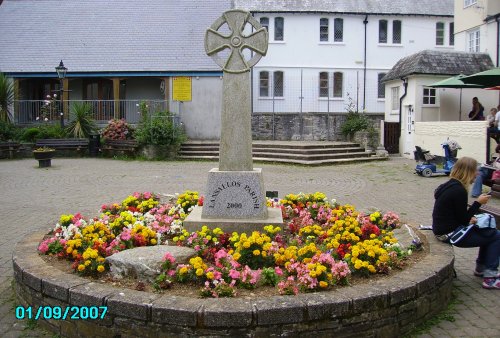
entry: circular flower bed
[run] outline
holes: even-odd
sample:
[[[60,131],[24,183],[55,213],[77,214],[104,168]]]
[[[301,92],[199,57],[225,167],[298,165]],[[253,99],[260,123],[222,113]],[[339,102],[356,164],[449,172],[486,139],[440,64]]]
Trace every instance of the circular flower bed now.
[[[200,294],[204,297],[230,297],[235,295],[238,288],[256,288],[262,285],[275,286],[280,294],[289,294],[326,289],[348,284],[351,275],[369,276],[375,274],[388,274],[392,268],[400,268],[414,248],[419,248],[420,242],[416,240],[411,248],[402,249],[391,231],[401,225],[399,217],[393,212],[382,213],[378,211],[368,215],[358,212],[352,205],[340,205],[326,197],[323,193],[286,195],[283,200],[268,200],[269,206],[281,209],[285,227],[266,226],[263,232],[255,231],[250,234],[236,233],[229,234],[218,228],[210,229],[204,226],[197,232],[189,233],[183,229],[182,222],[195,205],[203,205],[203,198],[197,192],[187,191],[177,197],[176,203],[161,203],[158,195],[149,192],[135,193],[121,202],[102,206],[98,217],[86,219],[80,214],[62,215],[49,237],[42,241],[38,249],[43,254],[49,254],[72,261],[72,268],[81,275],[97,277],[109,269],[105,258],[117,252],[139,246],[166,244],[192,247],[198,254],[190,259],[188,264],[178,264],[170,254],[165,254],[161,272],[155,280],[154,287],[158,290],[169,288],[174,283],[189,283],[201,287]]]

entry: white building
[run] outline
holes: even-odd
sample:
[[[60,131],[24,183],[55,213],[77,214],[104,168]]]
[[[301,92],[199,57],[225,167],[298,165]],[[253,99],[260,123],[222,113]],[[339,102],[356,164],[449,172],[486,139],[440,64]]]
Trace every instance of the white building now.
[[[484,52],[489,54],[496,68],[500,66],[500,0],[455,0],[454,6],[455,16],[455,48],[457,51],[478,52]]]
[[[351,1],[328,0],[318,1],[281,1],[235,0],[233,6],[251,11],[261,24],[268,27],[270,39],[268,53],[253,69],[253,109],[255,113],[336,113],[345,112],[351,98],[354,108],[368,113],[383,114],[385,107],[385,92],[380,80],[394,65],[399,59],[425,49],[444,50],[453,50],[453,0],[425,0],[413,2],[403,0],[387,1],[383,0]]]

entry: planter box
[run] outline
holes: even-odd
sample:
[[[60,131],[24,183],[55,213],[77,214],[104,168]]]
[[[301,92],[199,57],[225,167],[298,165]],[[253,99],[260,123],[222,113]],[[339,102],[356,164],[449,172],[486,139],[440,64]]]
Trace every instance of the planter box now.
[[[157,160],[174,159],[177,157],[179,149],[180,149],[180,145],[141,145],[138,151],[138,155],[143,157],[149,160]]]

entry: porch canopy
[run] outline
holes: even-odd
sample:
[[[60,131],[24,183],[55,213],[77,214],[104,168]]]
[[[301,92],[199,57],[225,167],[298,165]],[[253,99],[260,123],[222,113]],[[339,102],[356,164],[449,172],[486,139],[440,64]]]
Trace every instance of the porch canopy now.
[[[460,89],[459,104],[459,120],[461,120],[462,106],[462,88],[485,88],[484,86],[476,84],[467,84],[462,81],[462,79],[467,76],[461,74],[460,75],[454,76],[434,83],[427,86],[434,88],[449,88]]]

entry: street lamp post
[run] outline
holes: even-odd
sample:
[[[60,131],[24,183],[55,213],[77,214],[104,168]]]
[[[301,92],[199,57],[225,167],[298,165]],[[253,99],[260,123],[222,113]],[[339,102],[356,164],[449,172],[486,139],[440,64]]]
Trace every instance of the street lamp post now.
[[[64,115],[63,96],[64,90],[63,85],[63,81],[66,75],[67,69],[64,65],[62,60],[61,59],[59,66],[55,67],[60,83],[60,98],[61,106],[60,119],[61,127],[64,128]]]

